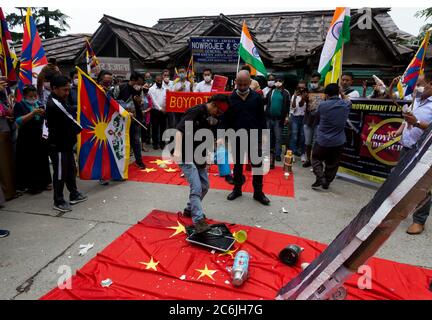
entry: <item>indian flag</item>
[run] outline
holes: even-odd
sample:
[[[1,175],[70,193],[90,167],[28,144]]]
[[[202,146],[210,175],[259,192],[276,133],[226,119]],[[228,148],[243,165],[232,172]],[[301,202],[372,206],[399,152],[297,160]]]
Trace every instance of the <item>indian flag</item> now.
[[[267,72],[265,67],[260,57],[257,49],[255,46],[246,24],[244,20],[243,24],[241,37],[239,51],[239,55],[245,63],[250,65],[260,73],[266,76]]]
[[[318,71],[321,75],[321,79],[325,79],[325,85],[332,83],[337,83],[342,71],[342,49],[344,44],[350,40],[350,8],[338,7],[336,9],[329,29],[326,38],[322,51],[319,64]]]

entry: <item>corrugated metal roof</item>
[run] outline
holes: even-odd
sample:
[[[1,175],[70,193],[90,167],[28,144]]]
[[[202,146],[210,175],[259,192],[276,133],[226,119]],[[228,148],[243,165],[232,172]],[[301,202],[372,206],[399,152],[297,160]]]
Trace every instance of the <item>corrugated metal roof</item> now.
[[[76,58],[77,54],[84,48],[85,44],[85,39],[91,37],[91,34],[68,34],[70,35],[60,36],[55,38],[47,39],[42,40],[42,45],[45,51],[47,58],[56,58],[57,62],[61,62],[72,61]],[[14,46],[16,52],[19,58],[20,57],[22,44],[20,43]]]

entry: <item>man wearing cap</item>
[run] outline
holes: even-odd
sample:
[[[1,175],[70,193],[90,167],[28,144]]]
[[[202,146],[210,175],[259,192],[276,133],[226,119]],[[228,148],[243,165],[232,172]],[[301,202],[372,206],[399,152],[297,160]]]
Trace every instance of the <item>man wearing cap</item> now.
[[[207,103],[198,105],[187,110],[176,127],[177,130],[175,138],[174,160],[176,161],[184,174],[190,186],[189,202],[183,212],[184,216],[191,217],[194,224],[196,233],[202,233],[208,231],[210,228],[205,219],[202,206],[202,201],[206,194],[209,188],[209,181],[207,171],[207,154],[201,154],[195,157],[195,151],[202,145],[202,141],[195,141],[194,137],[198,130],[203,129],[211,129],[211,126],[217,124],[216,117],[220,116],[229,109],[229,100],[226,95],[218,94],[211,97]],[[211,151],[204,148],[203,152]],[[190,151],[187,147],[192,146]],[[210,148],[213,144],[212,139]]]

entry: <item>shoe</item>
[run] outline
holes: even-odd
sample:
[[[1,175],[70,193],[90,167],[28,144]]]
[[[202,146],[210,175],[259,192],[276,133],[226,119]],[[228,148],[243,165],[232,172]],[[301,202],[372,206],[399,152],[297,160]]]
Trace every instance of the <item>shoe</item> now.
[[[410,227],[407,229],[406,233],[410,234],[411,235],[416,235],[421,234],[424,230],[424,225],[416,223],[412,223]]]
[[[146,167],[144,163],[137,163],[136,161],[136,165],[142,170],[146,169]]]
[[[266,197],[264,193],[261,192],[260,194],[254,194],[253,198],[258,201],[262,204],[264,205],[268,205],[270,204],[270,200]]]
[[[330,182],[329,184],[328,182],[324,180],[322,183],[322,188],[326,190],[329,189]]]
[[[230,201],[234,200],[239,197],[242,196],[242,192],[239,190],[234,189],[227,197],[227,200],[231,200]]]
[[[99,182],[99,184],[104,186],[109,185],[109,180],[104,180],[100,179]]]
[[[304,162],[302,166],[302,167],[306,168],[311,166],[311,162],[308,160]]]
[[[322,186],[322,179],[317,178],[315,182],[313,183],[311,187],[313,188],[311,189],[315,189],[315,190]]]
[[[190,209],[185,208],[183,211],[183,216],[189,218],[191,218],[192,214]]]
[[[84,195],[83,196],[80,192],[77,196],[72,199],[70,199],[70,204],[73,205],[86,201],[88,198],[88,197]]]
[[[234,185],[234,180],[232,175],[228,175],[224,177],[226,182],[232,185]]]
[[[276,156],[276,161],[281,161],[281,159],[282,161],[281,156]]]
[[[200,234],[205,232],[209,230],[210,230],[210,226],[208,224],[205,220],[206,219],[202,219],[200,220],[194,224],[195,228],[195,233]]]
[[[299,157],[301,157],[301,162],[305,163],[307,161],[307,157],[306,154],[303,154]]]
[[[0,238],[4,238],[8,236],[10,233],[8,230],[0,230]]]
[[[62,203],[64,204],[60,204],[58,205],[54,204],[53,209],[61,212],[68,212],[72,211],[72,210],[71,206],[67,203]]]

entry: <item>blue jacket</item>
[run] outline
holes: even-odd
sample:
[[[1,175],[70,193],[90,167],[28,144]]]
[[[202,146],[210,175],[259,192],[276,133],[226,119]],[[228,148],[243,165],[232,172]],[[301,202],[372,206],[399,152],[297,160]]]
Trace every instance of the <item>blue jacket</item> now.
[[[351,102],[344,100],[337,96],[335,96],[325,101],[321,102],[316,113],[318,126],[317,137],[317,143],[323,147],[335,147],[344,145],[346,141],[345,131],[344,130],[350,110]]]

